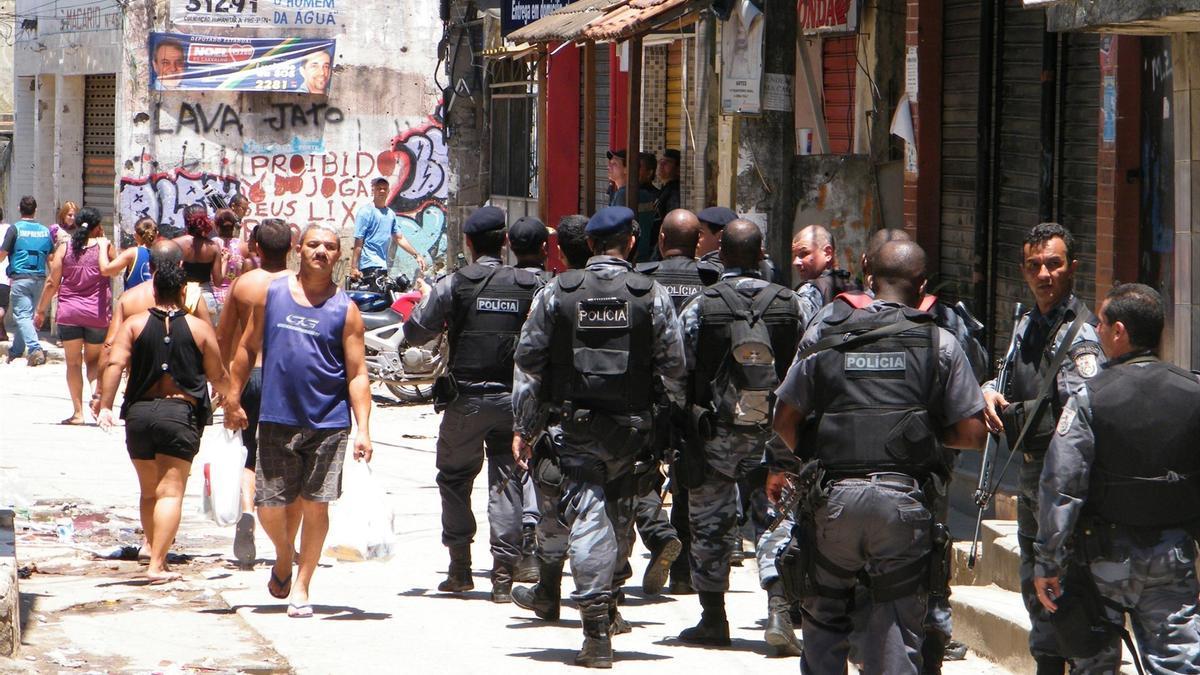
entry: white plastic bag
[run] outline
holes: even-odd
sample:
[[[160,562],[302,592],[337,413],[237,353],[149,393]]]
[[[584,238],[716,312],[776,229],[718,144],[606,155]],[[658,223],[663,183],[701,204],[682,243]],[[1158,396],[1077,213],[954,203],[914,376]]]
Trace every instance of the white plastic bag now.
[[[240,431],[233,431],[223,427],[209,430],[202,436],[201,447],[196,459],[203,476],[202,514],[220,526],[235,525],[241,516],[241,490],[242,476],[248,451],[242,443]]]
[[[372,473],[368,463],[351,459],[348,454],[343,467],[341,497],[330,506],[330,527],[326,542],[325,555],[344,561],[385,560],[392,558],[396,543],[393,527],[393,510],[385,490]]]

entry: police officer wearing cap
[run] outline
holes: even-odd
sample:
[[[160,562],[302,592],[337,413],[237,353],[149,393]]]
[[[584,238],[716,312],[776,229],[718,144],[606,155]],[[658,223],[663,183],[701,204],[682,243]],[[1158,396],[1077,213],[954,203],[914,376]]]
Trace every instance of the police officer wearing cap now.
[[[510,250],[515,260],[515,267],[535,274],[545,283],[553,276],[545,267],[548,254],[549,232],[544,223],[536,217],[522,216],[509,226],[507,236]],[[515,582],[530,583],[539,581],[539,564],[536,552],[536,526],[540,519],[537,493],[531,475],[523,470],[520,474],[522,486],[524,507],[522,534],[522,555],[512,576]]]
[[[700,265],[701,272],[710,284],[720,279],[724,266],[720,252],[720,241],[722,232],[725,226],[737,218],[737,214],[729,208],[717,206],[702,209],[697,216],[702,225],[696,251]],[[774,283],[779,283],[782,278],[770,257],[765,255],[759,264],[759,271],[763,278]]]
[[[1056,422],[1070,395],[1097,373],[1104,359],[1095,329],[1096,319],[1083,302],[1072,293],[1077,265],[1072,234],[1057,223],[1042,223],[1031,229],[1024,240],[1022,273],[1033,294],[1037,305],[1017,321],[1009,351],[1017,347],[1015,362],[1010,363],[1009,392],[997,391],[994,379],[983,386],[986,421],[993,432],[1005,431],[1011,448],[1020,439],[1023,462],[1019,472],[1018,535],[1021,556],[1020,573],[1022,595],[1032,622],[1029,644],[1039,675],[1058,675],[1066,670],[1066,660],[1060,653],[1053,627],[1034,590],[1034,541],[1038,531],[1039,485],[1045,454],[1052,438]]]
[[[522,554],[524,498],[522,483],[511,454],[513,356],[518,336],[541,280],[533,273],[501,264],[500,258],[506,239],[506,216],[501,209],[486,205],[470,215],[462,227],[473,263],[440,279],[402,327],[407,340],[420,345],[445,332],[448,338],[449,375],[438,383],[435,398],[444,411],[437,443],[437,482],[442,501],[442,542],[451,550],[448,577],[437,588],[443,592],[462,592],[473,589],[470,546],[477,529],[471,506],[472,484],[488,458],[488,512],[492,565],[492,602],[510,602],[513,569]]]
[[[835,313],[809,329],[777,395],[774,427],[783,441],[803,460],[819,460],[826,474],[813,515],[800,526],[810,560],[808,596],[802,599],[804,652],[801,673],[845,673],[852,624],[850,613],[859,576],[869,576],[873,604],[867,628],[863,672],[920,673],[930,561],[932,518],[924,487],[945,459],[936,438],[947,448],[978,449],[984,446],[983,400],[964,354],[951,335],[935,325],[931,316],[916,309],[925,281],[925,254],[914,242],[892,242],[884,246],[874,264],[871,281],[875,299],[860,310],[839,302]]]
[[[733,545],[730,537],[736,527],[739,503],[738,483],[760,464],[771,433],[771,391],[787,372],[808,317],[794,291],[763,279],[758,270],[763,254],[761,230],[752,222],[736,219],[725,226],[719,247],[725,265],[721,280],[694,297],[684,307],[679,318],[691,377],[687,396],[691,411],[704,419],[703,447],[690,450],[702,452],[703,479],[688,487],[687,500],[691,533],[691,578],[702,608],[700,624],[681,632],[681,642],[722,646],[731,644],[723,597],[728,588]],[[777,640],[773,631],[767,632],[774,649],[797,656],[800,649],[789,619]],[[739,337],[752,327],[762,328],[753,345]],[[781,602],[771,608],[787,617],[787,603],[779,593]],[[739,356],[741,349],[751,349],[746,358]]]
[[[665,288],[635,271],[626,259],[636,245],[633,211],[624,207],[605,207],[588,222],[587,232],[594,255],[584,270],[571,270],[558,276],[537,295],[521,334],[515,359],[513,455],[521,465],[528,466],[533,444],[544,447],[539,438],[553,419],[559,426],[551,431],[561,493],[555,518],[543,513],[539,534],[542,560],[552,560],[569,551],[585,639],[575,663],[591,667],[612,667],[612,649],[610,640],[612,583],[619,552],[609,497],[632,494],[626,489],[639,455],[646,447],[650,430],[653,378],[661,378],[667,397],[682,405],[685,367],[675,311]],[[539,597],[556,615],[558,598]],[[533,470],[545,481],[541,455]]]
[[[1142,284],[1124,284],[1111,289],[1098,313],[1098,336],[1109,362],[1067,400],[1046,454],[1041,480],[1035,587],[1041,604],[1053,614],[1062,595],[1061,576],[1090,573],[1105,603],[1105,619],[1122,627],[1128,612],[1146,671],[1156,673],[1200,672],[1200,615],[1197,610],[1196,546],[1193,536],[1200,521],[1200,397],[1197,375],[1160,360],[1156,355],[1164,321],[1163,301],[1156,291]],[[1114,673],[1121,669],[1121,653],[1114,634],[1108,647],[1091,657],[1073,659],[1074,672]],[[1069,559],[1081,564],[1067,569]]]

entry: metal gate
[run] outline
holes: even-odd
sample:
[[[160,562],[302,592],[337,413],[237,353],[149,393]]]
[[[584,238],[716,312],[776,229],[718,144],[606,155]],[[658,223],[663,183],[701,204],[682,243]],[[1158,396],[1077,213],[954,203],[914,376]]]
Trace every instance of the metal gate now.
[[[115,178],[115,115],[116,75],[86,75],[85,87],[83,182],[83,205],[98,209],[104,218],[105,225],[110,225],[114,214]]]
[[[830,146],[828,154],[850,154],[853,150],[853,122],[855,95],[857,35],[843,37],[825,38],[822,43],[823,103],[825,120]]]
[[[585,206],[587,190],[594,190],[596,209],[608,205],[608,187],[607,152],[610,148],[610,62],[608,45],[596,45],[594,64],[594,86],[595,145],[593,153],[594,171],[594,182],[592,186],[584,185],[584,166],[580,164],[580,196],[579,213],[587,215]],[[584,89],[581,85],[579,98],[580,122],[580,158],[584,157],[583,144],[587,134],[584,128],[586,117]],[[582,72],[584,59],[580,58],[581,74],[579,82],[584,83],[585,78]]]

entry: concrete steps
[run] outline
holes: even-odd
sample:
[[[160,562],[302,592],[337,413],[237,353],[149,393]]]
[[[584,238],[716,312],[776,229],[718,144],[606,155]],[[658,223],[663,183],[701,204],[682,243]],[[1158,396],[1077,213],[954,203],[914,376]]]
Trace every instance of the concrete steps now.
[[[1019,593],[1007,590],[994,585],[982,586],[956,586],[952,588],[951,603],[953,611],[954,638],[967,645],[974,652],[1014,673],[1032,673],[1036,668],[1028,648],[1030,621]]]

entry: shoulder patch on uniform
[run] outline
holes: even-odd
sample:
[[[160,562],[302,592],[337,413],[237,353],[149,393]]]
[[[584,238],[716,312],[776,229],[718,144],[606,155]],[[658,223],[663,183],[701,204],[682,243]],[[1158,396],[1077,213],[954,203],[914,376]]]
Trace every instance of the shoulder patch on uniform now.
[[[1065,407],[1062,412],[1056,429],[1057,435],[1064,436],[1070,431],[1077,413],[1076,409],[1072,407]]]
[[[1099,355],[1101,352],[1099,345],[1089,341],[1075,345],[1070,350],[1069,354],[1078,373],[1085,378],[1090,378],[1095,376],[1099,370]]]
[[[584,279],[584,271],[572,269],[564,272],[557,277],[559,287],[568,292],[576,290],[581,286]]]
[[[625,275],[627,288],[636,295],[641,295],[649,291],[653,286],[655,282],[651,277],[638,273]]]

